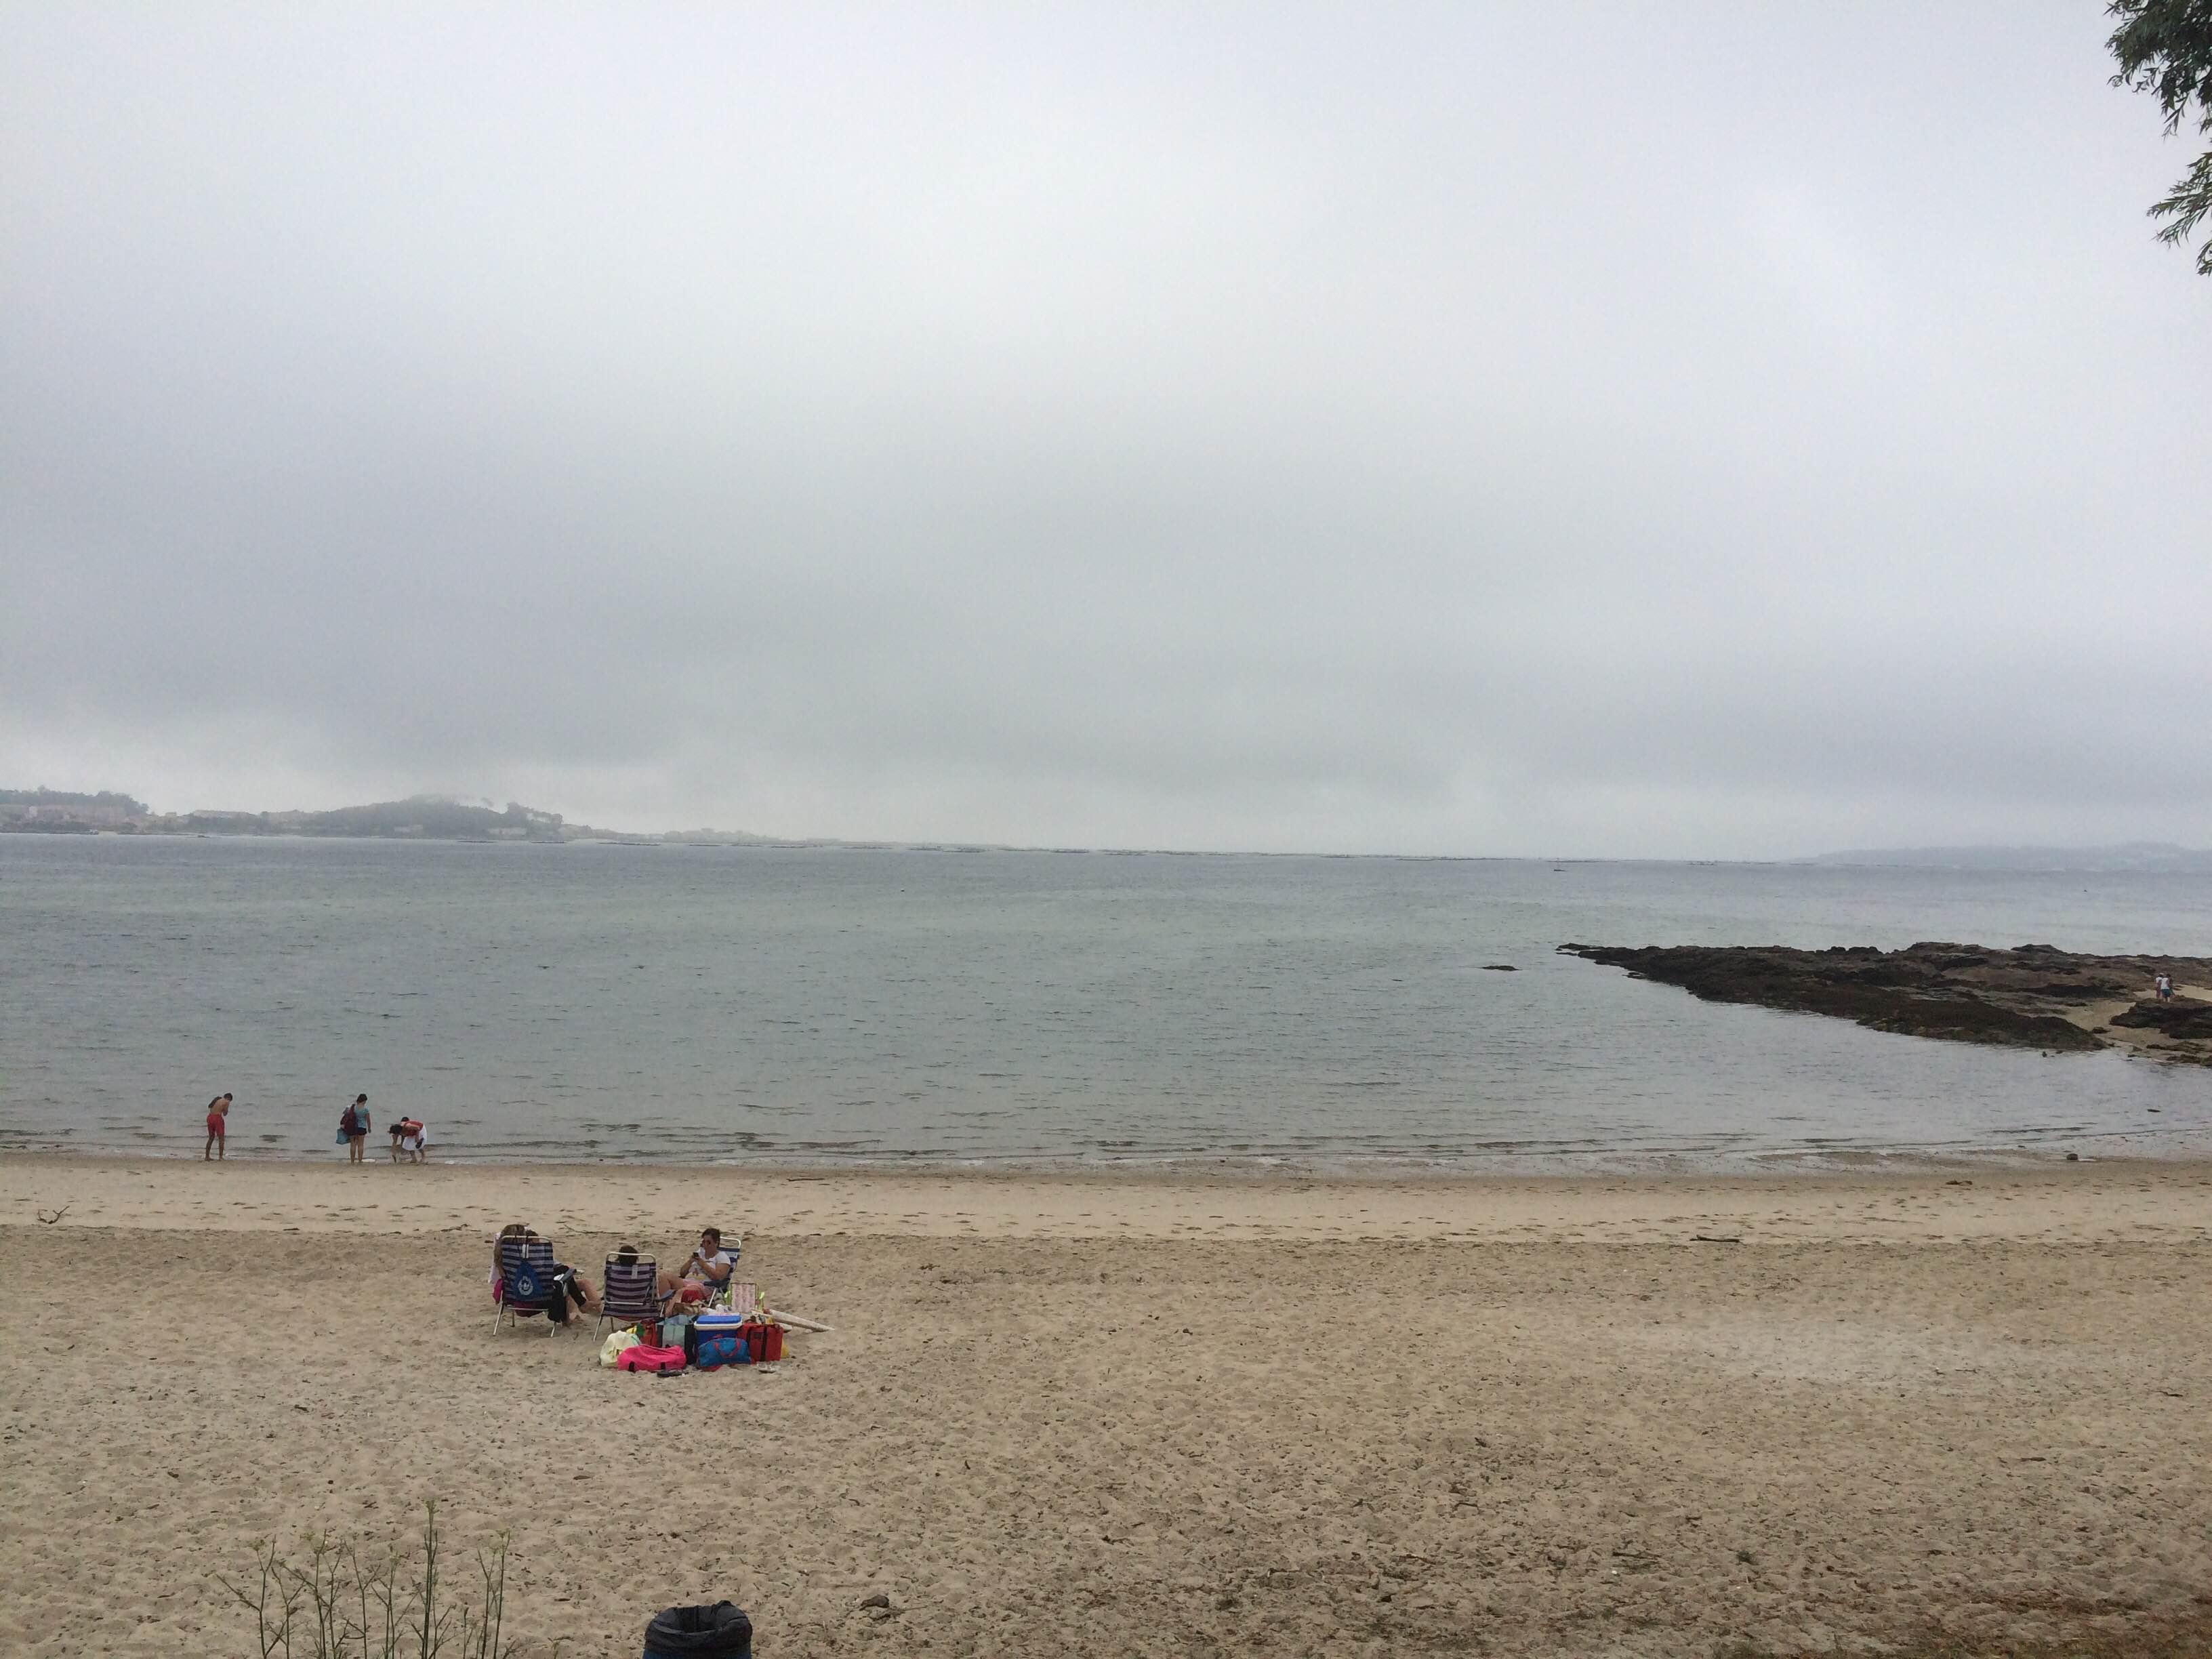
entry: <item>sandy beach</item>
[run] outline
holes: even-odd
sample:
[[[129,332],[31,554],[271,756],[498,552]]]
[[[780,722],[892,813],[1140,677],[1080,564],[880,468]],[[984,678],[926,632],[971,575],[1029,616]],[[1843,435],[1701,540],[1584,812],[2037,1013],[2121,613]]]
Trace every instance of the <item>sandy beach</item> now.
[[[458,1544],[511,1534],[510,1628],[580,1655],[634,1655],[657,1607],[728,1595],[750,1610],[762,1654],[1375,1652],[1674,1656],[1861,1651],[1948,1631],[1978,1652],[2055,1638],[2212,1640],[2212,1165],[2102,1163],[1748,1178],[1400,1179],[289,1164],[11,1158],[0,1162],[0,1257],[17,1310],[0,1362],[0,1651],[229,1656],[252,1651],[251,1625],[209,1575],[250,1565],[251,1540],[328,1528],[371,1543],[405,1534],[431,1495]],[[743,1270],[776,1304],[833,1324],[775,1370],[653,1380],[602,1371],[582,1332],[488,1335],[484,1239],[507,1219],[528,1219],[590,1267],[625,1238],[678,1260],[703,1221],[744,1234]]]

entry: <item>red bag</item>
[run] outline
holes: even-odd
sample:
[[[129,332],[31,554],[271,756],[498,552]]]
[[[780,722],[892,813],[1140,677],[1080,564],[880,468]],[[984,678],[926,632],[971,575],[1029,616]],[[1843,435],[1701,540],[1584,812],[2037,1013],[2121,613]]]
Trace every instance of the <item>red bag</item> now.
[[[776,1362],[781,1360],[783,1350],[783,1332],[780,1326],[771,1322],[748,1321],[740,1328],[739,1334],[745,1342],[750,1361],[755,1364]]]
[[[623,1349],[617,1357],[616,1367],[623,1370],[672,1373],[682,1370],[685,1364],[684,1352],[679,1347],[651,1346],[641,1344]]]

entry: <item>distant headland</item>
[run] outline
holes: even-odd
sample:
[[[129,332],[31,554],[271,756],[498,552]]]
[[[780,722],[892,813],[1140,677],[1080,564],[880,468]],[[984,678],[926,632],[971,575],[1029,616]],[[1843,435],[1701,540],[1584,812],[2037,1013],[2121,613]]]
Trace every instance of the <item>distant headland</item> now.
[[[740,845],[768,843],[776,839],[741,831],[708,829],[640,835],[568,823],[562,815],[510,802],[501,810],[489,801],[433,794],[319,811],[198,811],[160,814],[129,794],[113,792],[81,793],[39,788],[0,791],[0,833],[265,836],[382,838],[409,841],[561,842],[597,841],[642,844]]]
[[[2095,873],[2212,873],[2212,852],[2164,842],[2140,842],[2097,846],[1965,846],[1899,848],[1833,852],[1805,861],[1820,866],[2026,873],[2058,872]]]
[[[561,814],[509,801],[501,808],[489,798],[425,793],[398,799],[326,810],[154,811],[144,801],[118,791],[76,792],[41,788],[0,790],[0,833],[295,836],[475,842],[605,842],[631,845],[804,847],[928,851],[1212,854],[1170,847],[1050,845],[975,841],[928,841],[771,835],[712,828],[647,832],[617,830],[568,821]],[[2212,874],[2212,852],[2154,842],[2074,848],[1970,846],[1886,848],[1830,853],[1774,861],[1785,866],[2026,872],[2066,872],[2154,874]],[[1536,863],[1603,863],[1610,860],[1575,856],[1527,859]],[[1472,855],[1415,854],[1449,861]]]

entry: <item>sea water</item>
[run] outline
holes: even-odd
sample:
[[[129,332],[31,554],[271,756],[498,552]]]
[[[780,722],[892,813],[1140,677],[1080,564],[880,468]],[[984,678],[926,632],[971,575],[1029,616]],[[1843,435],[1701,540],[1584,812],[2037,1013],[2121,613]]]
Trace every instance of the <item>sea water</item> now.
[[[2212,883],[2200,877],[1706,865],[768,848],[555,846],[0,836],[0,1147],[198,1153],[205,1101],[233,1091],[230,1156],[329,1157],[343,1105],[365,1091],[379,1129],[403,1112],[427,1119],[440,1158],[697,1162],[1230,1162],[1528,1169],[1784,1162],[1893,1152],[2195,1152],[2212,1147],[2212,1073],[2103,1054],[2060,1057],[1875,1033],[1833,1019],[1711,1003],[1554,951],[1561,942],[1904,945],[1917,939],[2212,955]]]

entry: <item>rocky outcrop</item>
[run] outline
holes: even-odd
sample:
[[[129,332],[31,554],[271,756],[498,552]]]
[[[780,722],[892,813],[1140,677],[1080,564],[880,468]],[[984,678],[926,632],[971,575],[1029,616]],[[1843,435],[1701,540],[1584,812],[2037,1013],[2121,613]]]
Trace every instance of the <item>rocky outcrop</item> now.
[[[2172,1040],[2212,1042],[2212,1003],[2179,997],[2170,1000],[2142,1000],[2111,1017],[2110,1025],[2136,1030],[2154,1031]]]
[[[2201,998],[2189,993],[2212,985],[2212,959],[2077,955],[2039,944],[2006,949],[1927,941],[1893,952],[1865,946],[1808,951],[1778,946],[1559,946],[1560,951],[1626,969],[1633,975],[1683,988],[1701,999],[1844,1017],[1874,1030],[1946,1039],[2077,1053],[2118,1046],[2172,1059],[2212,1064],[2212,992]],[[2166,1002],[2151,1000],[2150,988],[2161,972],[2185,991]]]

